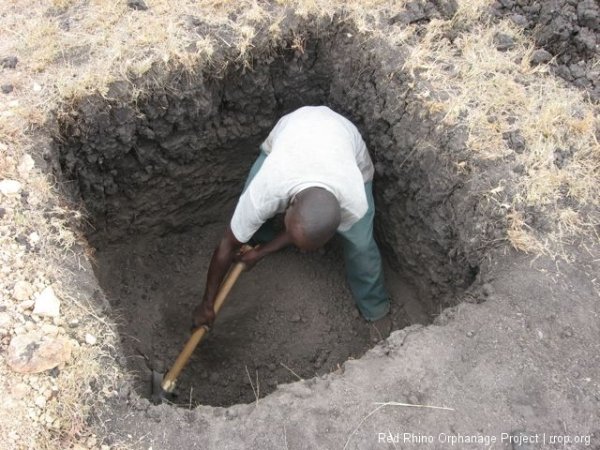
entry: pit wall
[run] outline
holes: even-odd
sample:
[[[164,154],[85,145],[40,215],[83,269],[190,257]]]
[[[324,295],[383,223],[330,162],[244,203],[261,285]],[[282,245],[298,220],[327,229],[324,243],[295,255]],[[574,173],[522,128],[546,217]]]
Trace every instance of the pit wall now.
[[[242,183],[263,139],[280,114],[305,104],[320,104],[324,102],[329,83],[329,71],[325,60],[316,58],[316,49],[307,48],[305,57],[296,57],[290,50],[261,63],[245,76],[232,69],[220,80],[209,75],[194,77],[183,76],[169,80],[168,84],[132,101],[123,101],[128,87],[124,84],[115,87],[108,100],[99,96],[84,99],[67,115],[61,119],[61,134],[64,140],[59,146],[60,170],[67,179],[76,180],[75,194],[83,200],[93,228],[88,231],[88,238],[94,247],[121,240],[128,235],[155,232],[164,233],[192,225],[200,225],[224,218],[224,205],[239,194]]]
[[[129,100],[125,83],[114,85],[109,96],[85,98],[60,118],[61,139],[57,145],[62,179],[72,180],[73,194],[84,203],[92,227],[87,232],[90,243],[97,247],[141,233],[165,233],[228,218],[260,144],[280,116],[300,106],[326,104],[353,120],[362,132],[376,166],[375,192],[377,208],[376,235],[383,249],[398,269],[412,276],[424,301],[439,306],[451,305],[454,295],[474,282],[485,250],[485,241],[497,238],[501,230],[488,224],[487,213],[477,186],[466,184],[467,173],[458,171],[454,162],[459,155],[464,161],[466,136],[459,130],[441,128],[438,117],[428,114],[419,94],[428,87],[403,70],[403,51],[378,40],[359,35],[354,29],[335,26],[317,30],[304,24],[305,48],[291,49],[291,42],[274,51],[256,52],[250,71],[232,67],[219,79],[207,73],[194,77],[180,74],[161,87]]]

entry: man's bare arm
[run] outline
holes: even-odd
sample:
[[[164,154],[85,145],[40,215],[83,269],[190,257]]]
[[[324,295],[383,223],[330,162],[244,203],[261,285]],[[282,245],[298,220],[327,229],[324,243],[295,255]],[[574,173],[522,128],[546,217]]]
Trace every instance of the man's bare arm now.
[[[235,238],[230,226],[228,225],[226,231],[214,252],[209,266],[203,299],[200,305],[195,308],[193,315],[193,322],[194,328],[205,325],[212,327],[215,319],[214,302],[220,286],[236,254],[243,244]]]

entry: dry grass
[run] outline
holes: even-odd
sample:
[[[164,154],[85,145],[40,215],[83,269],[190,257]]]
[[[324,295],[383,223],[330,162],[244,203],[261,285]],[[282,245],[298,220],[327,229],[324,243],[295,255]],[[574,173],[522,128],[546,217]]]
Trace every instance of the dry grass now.
[[[53,179],[36,170],[26,179],[16,169],[23,155],[48,142],[35,137],[48,112],[90,94],[107,95],[110,82],[129,79],[134,99],[149,83],[161,84],[160,75],[173,68],[195,74],[206,68],[218,72],[228,64],[246,65],[258,41],[276,45],[291,32],[283,26],[286,15],[305,19],[316,15],[331,20],[352,21],[360,33],[367,33],[405,47],[409,53],[405,67],[416,79],[427,80],[434,92],[418,92],[431,113],[442,117],[440,127],[460,126],[468,130],[472,158],[491,161],[512,157],[526,169],[518,181],[517,194],[506,200],[503,188],[491,191],[499,204],[509,203],[507,239],[519,250],[533,252],[549,251],[552,245],[592,232],[600,200],[598,120],[594,107],[586,102],[581,93],[548,75],[544,67],[532,67],[529,61],[534,45],[508,21],[493,23],[486,18],[487,0],[459,1],[459,13],[450,20],[431,21],[417,39],[414,27],[395,27],[392,34],[381,32],[381,24],[404,7],[407,1],[280,0],[272,4],[252,0],[233,2],[222,0],[148,0],[148,11],[134,11],[126,6],[126,0],[58,0],[36,3],[19,0],[6,0],[0,4],[0,56],[16,54],[20,59],[16,70],[2,70],[2,82],[14,84],[14,93],[0,96],[0,178],[19,179],[30,193],[30,210],[17,205],[9,212],[16,234],[38,232],[44,250],[40,254],[28,255],[25,265],[14,272],[47,284],[52,276],[67,286],[73,275],[54,269],[61,266],[60,259],[78,255],[69,251],[78,240],[69,222],[81,218],[60,203]],[[0,414],[1,446],[14,446],[6,437],[15,427],[24,438],[19,444],[23,448],[64,448],[77,441],[85,443],[91,431],[84,421],[89,410],[108,396],[88,387],[95,384],[109,390],[124,375],[108,362],[115,337],[111,326],[103,321],[79,294],[58,286],[66,318],[88,318],[79,332],[92,332],[103,345],[79,348],[57,379],[61,401],[50,404],[46,413],[62,419],[55,428],[30,423],[27,408],[17,402],[13,410]],[[526,223],[523,211],[534,207],[553,221],[552,232],[542,237]],[[516,155],[507,145],[502,133],[518,128],[528,144],[528,151]],[[496,52],[492,41],[498,31],[512,36],[518,44],[508,52]],[[10,387],[21,379],[16,374],[6,373],[0,386],[0,394],[9,399]],[[560,168],[553,163],[556,149],[573,150],[573,157]],[[14,235],[0,235],[0,250],[12,253]],[[304,47],[304,36],[298,32],[291,41],[300,52]],[[53,219],[43,214],[43,206],[54,203]],[[456,162],[462,173],[470,173],[469,161]],[[219,59],[218,48],[232,51],[227,60]],[[221,34],[207,33],[208,28],[219,26],[228,31]],[[447,38],[449,31],[457,36],[451,43]],[[2,301],[14,307],[11,299],[4,297]],[[436,93],[447,95],[442,101]]]
[[[405,68],[431,83],[434,91],[446,94],[445,100],[424,99],[431,112],[444,116],[439,126],[460,126],[468,130],[468,147],[474,154],[473,159],[500,160],[511,157],[526,170],[518,181],[517,195],[510,199],[512,211],[508,238],[515,248],[525,251],[552,251],[549,245],[565,242],[576,236],[592,233],[599,217],[582,215],[581,210],[597,211],[600,204],[600,146],[596,137],[599,125],[595,107],[586,101],[581,91],[548,74],[547,66],[533,67],[530,61],[534,49],[532,40],[527,38],[509,21],[491,22],[486,16],[488,2],[460,2],[460,8],[453,20],[431,22],[424,38],[412,46]],[[531,207],[554,222],[547,243],[542,244],[525,222],[520,211]],[[526,141],[526,150],[519,154],[510,148],[502,135],[517,130]],[[497,33],[509,35],[516,41],[515,48],[505,52],[495,50],[494,37]],[[574,156],[560,168],[555,163],[555,153],[560,150],[570,150]],[[394,39],[408,41],[405,29]],[[459,30],[453,43],[447,38],[448,34]]]

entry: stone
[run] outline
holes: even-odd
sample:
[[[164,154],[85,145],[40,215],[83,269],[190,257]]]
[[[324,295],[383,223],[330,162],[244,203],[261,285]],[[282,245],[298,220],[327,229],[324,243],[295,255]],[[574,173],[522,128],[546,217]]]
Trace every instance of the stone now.
[[[47,401],[45,397],[43,396],[37,396],[34,401],[35,404],[40,408],[45,408]]]
[[[20,302],[18,306],[18,309],[22,311],[25,311],[33,308],[35,304],[35,301],[33,300],[25,300],[21,302]]]
[[[40,296],[36,300],[34,309],[33,314],[43,317],[56,317],[60,315],[60,301],[56,296],[52,287],[48,286],[41,292]]]
[[[512,49],[516,44],[515,40],[511,36],[501,33],[497,33],[494,38],[494,43],[497,50],[502,51],[506,51]]]
[[[95,345],[97,342],[97,338],[91,334],[90,333],[86,333],[85,338],[85,342],[89,345]]]
[[[13,90],[13,85],[9,84],[5,84],[1,86],[1,89],[2,93],[7,94],[11,93]]]
[[[31,387],[25,383],[16,383],[12,388],[11,391],[12,396],[16,399],[22,399],[26,397],[30,392],[31,391]]]
[[[135,10],[147,10],[148,8],[146,4],[143,0],[128,0],[127,2],[127,6]]]
[[[9,197],[14,197],[18,195],[21,189],[21,183],[15,180],[5,179],[0,182],[0,191],[4,196]]]
[[[475,333],[474,331],[469,331],[466,333],[467,337],[471,338],[474,337]]]
[[[572,82],[574,79],[568,67],[564,65],[559,65],[555,70],[556,75],[568,81]]]
[[[570,338],[574,335],[573,330],[571,327],[566,327],[561,333],[561,337],[564,338]]]
[[[7,313],[6,312],[2,312],[1,314],[0,312],[0,329],[9,329],[12,325],[12,320],[11,316]]]
[[[490,284],[489,283],[485,283],[482,287],[483,294],[487,297],[489,297],[493,295],[495,291],[494,287]]]
[[[527,18],[525,16],[518,14],[514,14],[510,16],[511,21],[512,21],[515,25],[523,27],[527,26],[528,22]]]
[[[299,315],[298,314],[294,314],[291,318],[290,321],[294,323],[300,322],[301,319]]]
[[[25,154],[21,159],[17,167],[17,171],[22,178],[27,179],[31,171],[35,165],[33,158],[29,154]]]
[[[59,333],[59,327],[55,325],[47,324],[43,324],[41,328],[42,333],[47,336],[56,337]]]
[[[600,29],[600,7],[593,1],[587,0],[577,2],[577,10],[578,22],[580,26],[588,28],[592,30],[596,30]]]
[[[41,331],[33,331],[22,335],[17,336],[12,339],[8,348],[7,363],[12,370],[19,373],[37,373],[52,369],[69,360],[71,356],[71,345],[68,338],[63,336],[53,337],[45,336]]]
[[[552,54],[551,54],[547,51],[543,49],[539,49],[535,51],[534,51],[532,55],[531,60],[532,63],[537,65],[547,63],[552,60]]]
[[[576,79],[580,78],[584,78],[586,74],[585,72],[585,68],[580,65],[574,64],[568,67],[570,71],[573,78]]]
[[[16,66],[18,62],[18,58],[15,56],[8,56],[1,59],[0,60],[0,66],[3,68],[7,68],[14,69]]]
[[[525,150],[527,144],[525,139],[521,134],[520,130],[516,130],[503,133],[503,137],[507,144],[509,148],[520,154]]]
[[[30,298],[34,291],[33,287],[28,281],[21,280],[15,283],[12,294],[14,299],[20,302],[26,301]]]

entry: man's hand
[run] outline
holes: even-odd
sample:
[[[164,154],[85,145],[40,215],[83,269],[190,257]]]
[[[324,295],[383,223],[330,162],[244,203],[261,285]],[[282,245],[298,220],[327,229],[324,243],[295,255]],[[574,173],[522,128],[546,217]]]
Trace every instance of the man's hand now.
[[[215,320],[214,302],[220,286],[234,258],[235,254],[242,245],[235,237],[232,232],[229,225],[212,256],[208,271],[206,284],[202,302],[193,311],[192,316],[194,329],[204,325],[212,327]]]
[[[242,247],[237,253],[235,259],[245,264],[245,270],[249,270],[255,266],[257,262],[261,260],[265,255],[262,253],[259,245],[258,245],[254,247]]]
[[[195,308],[193,312],[193,317],[192,330],[196,330],[198,328],[202,326],[208,326],[209,329],[213,327],[216,316],[213,305],[209,305],[205,302],[203,302]]]

